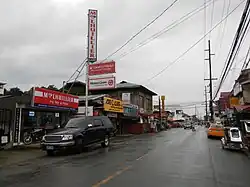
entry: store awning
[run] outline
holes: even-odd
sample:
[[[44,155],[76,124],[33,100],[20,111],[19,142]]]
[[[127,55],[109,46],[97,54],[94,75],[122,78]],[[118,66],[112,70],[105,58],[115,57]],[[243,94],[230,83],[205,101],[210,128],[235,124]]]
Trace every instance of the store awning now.
[[[89,95],[88,97],[88,101],[93,100],[99,99],[103,97],[107,96],[107,94],[100,94],[98,95]],[[86,97],[87,96],[79,96],[79,102],[84,101],[85,101]]]
[[[246,111],[250,111],[250,105],[241,105],[237,106],[234,106],[234,108],[235,108],[237,112]]]

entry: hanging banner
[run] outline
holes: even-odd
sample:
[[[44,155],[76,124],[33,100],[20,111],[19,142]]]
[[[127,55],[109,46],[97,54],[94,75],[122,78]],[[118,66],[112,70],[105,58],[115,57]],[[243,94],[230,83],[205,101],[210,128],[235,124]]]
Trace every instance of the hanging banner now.
[[[113,61],[109,62],[100,63],[90,64],[88,67],[88,72],[89,76],[95,75],[110,74],[111,74],[116,72],[115,67],[115,62]]]
[[[97,10],[95,10],[89,9],[88,14],[88,60],[91,64],[92,63],[97,61]]]

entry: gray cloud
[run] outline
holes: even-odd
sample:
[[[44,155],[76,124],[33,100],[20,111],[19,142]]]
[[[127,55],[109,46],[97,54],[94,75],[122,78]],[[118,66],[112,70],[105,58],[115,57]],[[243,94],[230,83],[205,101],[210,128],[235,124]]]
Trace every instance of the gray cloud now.
[[[107,1],[95,0],[56,0],[50,1],[26,0],[22,1],[16,0],[0,1],[0,20],[2,24],[0,28],[0,80],[6,81],[10,87],[16,85],[25,90],[34,85],[53,84],[61,86],[63,80],[67,80],[86,55],[87,13],[88,8],[94,8],[99,10],[98,36],[98,56],[100,60],[106,57],[125,42],[140,29],[159,14],[166,7],[173,1],[160,0],[152,1],[138,0],[134,1],[130,0],[124,1],[111,0]],[[168,11],[154,24],[147,29],[116,55],[112,57],[117,63],[117,79],[139,83],[143,83],[150,88],[159,93],[167,96],[167,102],[171,103],[203,100],[204,72],[204,44],[201,43],[161,75],[150,82],[144,82],[170,63],[203,35],[204,23],[203,12],[153,41],[144,47],[132,53],[121,59],[117,57],[143,40],[193,9],[203,4],[204,0],[180,0],[175,6]],[[215,76],[219,76],[233,37],[243,6],[228,18],[222,50],[215,49],[219,57],[215,57],[214,72]],[[213,24],[221,19],[223,1],[218,1],[215,5]],[[213,49],[219,45],[218,33],[223,30],[219,28],[211,36]],[[231,3],[231,7],[236,6],[241,0],[236,0]],[[207,8],[207,13],[210,20],[211,8]],[[208,19],[206,28],[210,28],[210,23]],[[223,88],[229,89],[230,85]]]

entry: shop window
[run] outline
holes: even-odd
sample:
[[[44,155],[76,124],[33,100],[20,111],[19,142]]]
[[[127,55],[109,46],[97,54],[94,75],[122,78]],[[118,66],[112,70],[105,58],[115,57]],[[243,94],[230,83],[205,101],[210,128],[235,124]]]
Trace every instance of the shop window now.
[[[144,108],[144,97],[143,96],[139,96],[139,106],[140,108]]]

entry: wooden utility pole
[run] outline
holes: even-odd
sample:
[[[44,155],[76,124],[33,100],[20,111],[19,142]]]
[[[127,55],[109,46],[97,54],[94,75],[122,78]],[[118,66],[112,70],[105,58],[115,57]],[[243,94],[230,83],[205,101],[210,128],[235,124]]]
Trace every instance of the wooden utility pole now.
[[[207,89],[205,85],[205,110],[206,122],[208,119],[208,111],[207,98]]]
[[[208,59],[204,59],[209,61],[209,79],[205,79],[205,80],[209,80],[209,84],[210,90],[209,88],[210,95],[210,99],[209,103],[210,113],[211,117],[210,115],[210,121],[214,121],[214,117],[213,102],[213,96],[212,98],[213,90],[213,86],[212,82],[213,80],[217,80],[217,78],[212,78],[212,63],[211,56],[215,54],[211,54],[211,44],[209,39],[208,41],[208,49],[204,50],[207,51],[208,51],[209,55]]]

